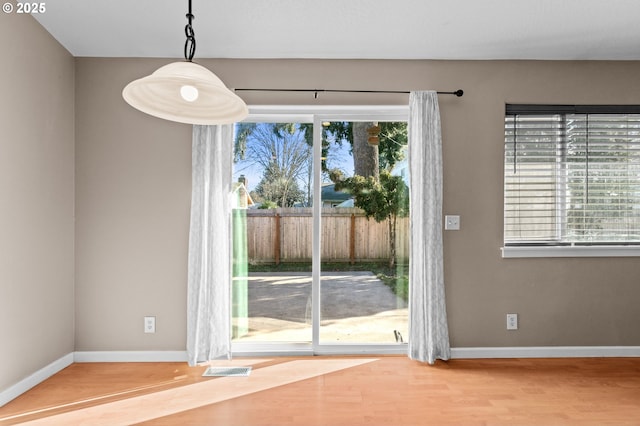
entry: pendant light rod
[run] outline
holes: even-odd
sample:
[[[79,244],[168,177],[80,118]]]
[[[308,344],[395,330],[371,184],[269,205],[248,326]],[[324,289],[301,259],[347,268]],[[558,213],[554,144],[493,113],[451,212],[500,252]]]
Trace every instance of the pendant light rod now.
[[[195,34],[192,26],[192,22],[195,18],[192,12],[192,1],[188,0],[188,12],[186,16],[188,23],[185,27],[186,43],[185,41],[184,52],[185,60],[191,63],[195,54],[196,46]]]
[[[270,91],[277,92],[303,92],[314,93],[316,98],[318,93],[378,93],[401,94],[408,94],[411,92],[409,91],[375,90],[357,90],[335,89],[271,89],[249,88],[235,88],[234,91]],[[438,91],[437,94],[443,94],[454,95],[461,98],[465,92],[461,89],[453,91]]]

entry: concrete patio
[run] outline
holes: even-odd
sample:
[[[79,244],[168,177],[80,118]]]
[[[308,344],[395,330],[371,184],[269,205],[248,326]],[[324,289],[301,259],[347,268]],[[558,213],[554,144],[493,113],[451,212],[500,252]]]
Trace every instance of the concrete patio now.
[[[321,279],[321,316],[320,343],[396,343],[394,330],[399,331],[406,340],[408,311],[406,303],[371,272],[348,271],[344,272],[323,272]],[[272,342],[307,342],[311,340],[311,272],[270,273],[256,272],[248,275],[248,332],[235,341]]]

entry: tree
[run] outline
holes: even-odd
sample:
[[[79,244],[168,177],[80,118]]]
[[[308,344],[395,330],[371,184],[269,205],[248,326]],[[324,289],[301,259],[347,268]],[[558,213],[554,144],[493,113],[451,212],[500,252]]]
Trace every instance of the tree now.
[[[388,171],[382,170],[377,181],[373,176],[365,177],[357,175],[345,179],[340,171],[332,171],[331,177],[335,184],[335,189],[352,194],[354,198],[354,205],[363,210],[368,220],[372,216],[377,223],[386,220],[388,225],[390,250],[389,267],[394,268],[396,260],[396,240],[397,218],[409,216],[409,189],[400,176],[393,176]]]
[[[371,176],[379,177],[379,170],[392,170],[396,163],[404,159],[405,152],[404,148],[407,144],[407,122],[330,122],[323,130],[323,146],[329,148],[331,139],[336,144],[340,145],[345,141],[351,144],[355,170],[354,174],[366,177]],[[377,135],[379,145],[369,144],[370,131],[375,128],[379,129]],[[323,170],[327,172],[327,166],[323,161]],[[328,158],[327,154],[323,150],[323,158]]]
[[[246,167],[259,167],[263,172],[262,178],[255,191],[262,199],[276,202],[283,207],[290,207],[296,203],[305,201],[305,194],[300,190],[299,181],[310,182],[311,178],[309,164],[312,158],[312,150],[307,141],[305,130],[301,131],[298,125],[294,123],[239,123],[236,132],[237,136],[235,141],[234,158],[236,162],[243,161]]]
[[[353,157],[355,173],[362,176],[379,176],[379,170],[386,170],[391,171],[396,163],[404,159],[407,142],[407,122],[360,122],[332,121],[323,125],[322,132],[321,164],[323,173],[327,173],[331,170],[332,146],[346,143],[350,144]],[[295,134],[300,138],[305,141],[310,150],[313,144],[313,123],[237,123],[234,150],[234,161],[237,162],[251,158],[251,146],[247,142],[254,139],[258,133],[263,133],[265,125],[269,127],[269,132],[277,136],[287,134]],[[311,161],[306,166],[306,185],[309,204],[311,200]],[[369,144],[369,130],[374,127],[379,128],[378,139],[378,145]]]
[[[379,122],[380,130],[379,137],[380,141],[379,148],[379,165],[381,169],[391,171],[397,163],[405,159],[406,152],[404,148],[408,145],[407,122]]]
[[[259,184],[255,187],[255,192],[266,202],[270,201],[274,202],[281,207],[291,207],[300,202],[304,201],[305,196],[304,192],[300,189],[296,180],[288,177],[284,171],[272,166],[266,169]]]

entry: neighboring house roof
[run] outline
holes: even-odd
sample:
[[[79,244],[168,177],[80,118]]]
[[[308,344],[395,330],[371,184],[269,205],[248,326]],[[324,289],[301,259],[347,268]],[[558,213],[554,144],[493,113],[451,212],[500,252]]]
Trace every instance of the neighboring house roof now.
[[[351,198],[350,194],[340,191],[335,191],[335,184],[323,184],[321,191],[321,202],[335,202],[340,203],[347,200]]]

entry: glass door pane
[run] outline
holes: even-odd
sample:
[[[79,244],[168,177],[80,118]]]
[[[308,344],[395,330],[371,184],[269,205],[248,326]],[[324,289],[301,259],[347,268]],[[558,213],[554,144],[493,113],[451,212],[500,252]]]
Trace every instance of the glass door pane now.
[[[347,121],[322,121],[322,143],[321,226],[320,230],[321,250],[320,307],[319,344],[391,344],[404,342],[408,334],[408,218],[407,129],[406,122]]]
[[[305,343],[311,344],[312,338],[311,270],[312,254],[313,204],[312,181],[312,123],[240,123],[236,125],[234,176],[234,197],[236,204],[234,211],[232,318],[234,342],[262,343],[266,342]]]

